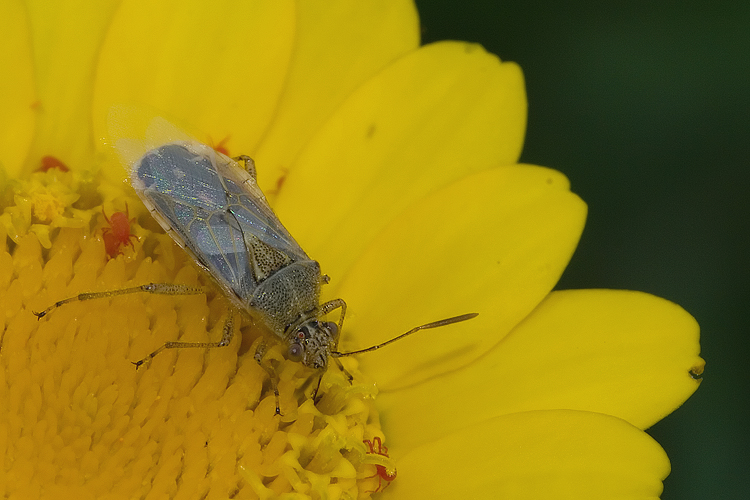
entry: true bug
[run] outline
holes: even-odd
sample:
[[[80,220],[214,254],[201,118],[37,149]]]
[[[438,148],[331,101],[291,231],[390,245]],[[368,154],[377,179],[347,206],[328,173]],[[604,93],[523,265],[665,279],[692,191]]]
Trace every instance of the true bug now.
[[[477,314],[467,314],[420,326],[386,342],[365,349],[343,353],[336,350],[346,310],[345,300],[336,299],[320,304],[320,288],[329,278],[321,273],[319,263],[310,259],[277,218],[257,185],[254,162],[247,155],[232,159],[197,141],[185,140],[168,143],[147,152],[132,166],[131,183],[151,214],[170,235],[212,278],[239,311],[265,326],[275,337],[286,345],[288,358],[323,372],[327,369],[329,356],[335,358],[377,349],[416,331],[450,324],[474,318]],[[153,283],[126,289],[82,294],[56,303],[36,315],[41,318],[57,307],[69,302],[140,292],[156,294],[182,295],[203,293],[201,288],[173,284]],[[165,349],[188,347],[221,347],[230,344],[233,332],[233,316],[230,312],[219,342],[168,342],[135,364],[139,366]],[[322,317],[337,309],[341,310],[338,322],[323,321]],[[263,356],[262,348],[255,354],[259,362]]]

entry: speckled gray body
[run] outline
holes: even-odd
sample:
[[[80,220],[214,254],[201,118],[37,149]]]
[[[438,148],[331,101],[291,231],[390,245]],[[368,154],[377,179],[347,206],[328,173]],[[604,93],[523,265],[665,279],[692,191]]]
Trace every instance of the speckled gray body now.
[[[337,326],[317,319],[337,307],[346,307],[340,299],[319,306],[320,287],[325,280],[316,261],[310,259],[276,217],[256,183],[253,169],[249,172],[233,160],[200,143],[191,141],[168,144],[147,152],[133,169],[132,182],[137,192],[158,222],[212,277],[239,309],[262,323],[289,347],[290,356],[310,367],[325,369],[330,352],[336,348],[338,333]]]

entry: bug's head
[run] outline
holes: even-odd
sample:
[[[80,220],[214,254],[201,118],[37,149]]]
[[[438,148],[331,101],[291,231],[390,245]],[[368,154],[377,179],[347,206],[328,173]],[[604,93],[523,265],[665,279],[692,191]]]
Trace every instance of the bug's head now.
[[[332,322],[320,321],[316,319],[309,319],[298,326],[288,338],[288,346],[287,358],[293,361],[299,362],[311,368],[322,370],[326,370],[329,357],[332,349],[335,349],[338,337],[338,326]]]

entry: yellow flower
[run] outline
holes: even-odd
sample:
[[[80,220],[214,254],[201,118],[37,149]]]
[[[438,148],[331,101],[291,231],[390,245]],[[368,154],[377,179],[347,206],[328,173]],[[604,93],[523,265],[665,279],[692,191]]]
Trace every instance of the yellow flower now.
[[[241,2],[131,1],[49,3],[31,0],[0,5],[0,62],[10,77],[0,80],[0,203],[0,300],[4,323],[0,348],[0,483],[6,496],[20,498],[270,498],[293,492],[311,498],[366,498],[398,474],[382,498],[657,498],[670,466],[663,450],[642,431],[671,412],[696,390],[702,370],[696,322],[678,306],[644,293],[606,290],[551,291],[575,249],[587,212],[560,172],[518,163],[525,127],[526,104],[521,70],[469,43],[445,42],[419,48],[417,13],[410,1],[371,2],[266,0]],[[127,175],[111,152],[112,137],[127,136],[109,110],[121,104],[152,108],[214,146],[255,158],[260,184],[282,222],[331,279],[322,299],[343,297],[349,306],[340,350],[367,347],[423,323],[468,312],[481,314],[471,321],[416,334],[377,352],[341,360],[356,377],[351,386],[336,368],[326,372],[318,405],[310,400],[312,374],[301,365],[283,360],[278,349],[269,354],[278,374],[282,416],[276,416],[267,373],[253,359],[257,331],[247,324],[227,348],[166,350],[137,373],[131,364],[169,340],[203,341],[219,338],[228,305],[214,287],[207,294],[181,297],[130,295],[65,304],[40,321],[32,314],[75,294],[159,282],[207,284],[177,246],[161,231],[123,179]],[[128,224],[132,237],[107,255],[103,236],[110,224]],[[70,168],[38,172],[45,157]]]

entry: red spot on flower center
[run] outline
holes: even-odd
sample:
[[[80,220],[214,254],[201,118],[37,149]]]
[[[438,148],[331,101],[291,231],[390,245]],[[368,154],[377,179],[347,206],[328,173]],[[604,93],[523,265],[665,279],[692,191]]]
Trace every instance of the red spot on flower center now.
[[[41,166],[38,171],[45,172],[53,168],[61,170],[63,172],[68,172],[69,168],[59,159],[53,156],[48,155],[41,158]]]

